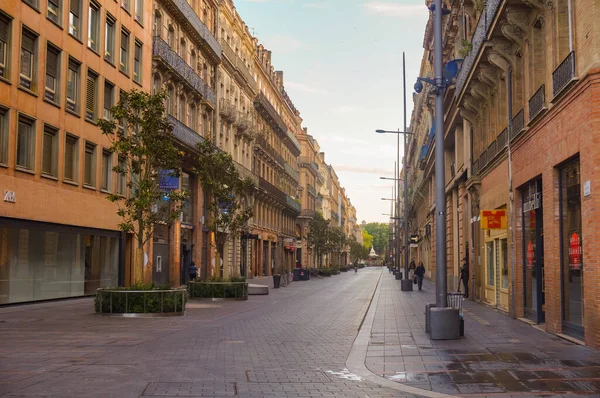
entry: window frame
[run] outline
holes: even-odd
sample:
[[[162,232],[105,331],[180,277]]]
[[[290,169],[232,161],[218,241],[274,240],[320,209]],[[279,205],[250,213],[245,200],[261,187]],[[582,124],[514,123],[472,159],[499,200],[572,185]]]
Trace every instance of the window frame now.
[[[104,59],[109,63],[114,66],[115,64],[115,59],[116,37],[116,29],[117,25],[116,18],[110,14],[106,12],[105,21],[105,36],[104,55]],[[108,37],[109,31],[112,31],[112,39]],[[109,27],[113,27],[110,30]]]
[[[17,134],[15,146],[16,147],[15,158],[15,169],[21,171],[35,173],[36,143],[36,138],[37,133],[36,129],[37,125],[37,120],[33,118],[23,114],[19,114],[17,122]],[[30,135],[29,140],[30,141],[27,155],[30,164],[26,165],[19,164],[19,140],[21,132],[20,128],[21,124],[28,125],[30,129],[29,134]]]
[[[88,68],[86,76],[85,112],[84,116],[85,120],[95,124],[97,120],[98,116],[98,87],[99,75],[95,72],[92,69]],[[94,89],[93,98],[93,106],[91,110],[88,106],[90,97],[89,92],[89,85],[90,80],[92,80]]]
[[[77,60],[75,58],[69,57],[68,61],[66,82],[65,103],[66,110],[78,116],[80,115],[80,104],[81,68],[81,63]],[[74,71],[75,75],[74,99],[69,99],[69,79],[71,71]]]
[[[116,89],[115,91],[116,86],[111,82],[105,78],[103,88],[103,112],[102,117],[106,120],[112,120],[112,115],[110,111],[115,104],[115,97]],[[110,90],[110,106],[107,110],[106,106],[107,88],[111,89]]]
[[[144,20],[143,16],[144,10],[144,0],[134,0],[134,20],[140,24],[141,25],[143,24]]]
[[[45,74],[44,81],[44,99],[54,104],[58,105],[60,102],[61,72],[62,66],[62,51],[60,48],[49,41],[47,41],[46,50]],[[56,70],[55,72],[56,76],[52,76],[48,72],[49,68],[48,61],[50,52],[55,52],[57,60],[56,63]],[[54,89],[50,89],[48,86],[48,76],[50,75],[54,78]],[[52,98],[48,98],[48,93],[54,97]]]
[[[73,134],[67,132],[65,135],[64,153],[63,176],[63,181],[73,184],[78,185],[79,169],[79,146],[80,138]],[[67,149],[69,146],[69,139],[72,143],[74,148],[73,153],[72,170],[72,174],[73,178],[71,179],[67,177],[67,160]]]
[[[22,0],[22,2],[23,2],[32,8],[37,11],[39,11],[39,0]]]
[[[117,164],[120,168],[125,170],[124,174],[120,173],[116,173],[116,193],[122,196],[126,196],[127,192],[127,169],[126,165],[127,159],[122,156],[117,156]]]
[[[129,76],[129,67],[130,49],[131,33],[126,29],[122,26],[120,31],[119,50],[119,71],[125,75]],[[125,42],[127,47],[124,50],[123,46],[123,42]],[[125,41],[123,40],[124,36],[127,37]],[[122,62],[125,61],[125,63]]]
[[[112,187],[113,183],[112,173],[113,165],[113,154],[110,150],[106,148],[102,148],[101,173],[100,190],[103,192],[107,192],[109,193],[113,191]],[[109,161],[105,162],[106,158]],[[106,176],[106,181],[104,180]]]
[[[8,153],[9,137],[10,133],[9,129],[10,123],[10,109],[0,106],[0,166],[8,167]]]
[[[48,124],[44,124],[42,140],[42,148],[41,171],[41,176],[48,177],[58,179],[58,165],[59,133],[59,129],[55,127]],[[46,159],[45,155],[46,149],[46,136],[52,136],[52,143],[50,165],[50,171],[45,170],[45,165]]]
[[[83,186],[92,189],[96,190],[97,158],[97,145],[90,141],[85,140],[84,153],[84,167]],[[88,153],[91,153],[91,159],[90,166],[91,168],[90,173],[90,177],[91,181],[89,183],[86,181],[87,173],[87,159]],[[87,152],[89,148],[92,152]]]
[[[69,9],[68,33],[74,38],[78,41],[82,42],[81,41],[82,16],[81,16],[83,5],[83,0],[70,0]],[[78,15],[73,12],[73,4],[78,4]],[[77,19],[76,21],[71,17],[76,17]]]
[[[134,50],[133,73],[133,81],[141,84],[142,80],[143,50],[143,43],[139,39],[135,38],[134,41]],[[138,49],[139,47],[139,58],[137,55]]]
[[[4,62],[0,64],[0,78],[9,81],[10,79],[11,50],[12,36],[12,30],[13,18],[3,12],[0,12],[0,18],[6,25],[6,35],[5,40],[0,39],[0,51],[4,58]]]
[[[46,18],[56,25],[60,27],[62,27],[62,0],[47,0],[46,11]],[[56,6],[56,12],[52,11],[50,6],[51,4]],[[56,19],[54,19],[49,15],[53,14]]]
[[[27,27],[26,25],[22,24],[21,29],[20,57],[19,62],[19,88],[36,94],[37,87],[36,83],[37,79],[37,63],[39,55],[39,34]],[[28,52],[30,55],[30,63],[29,68],[31,76],[27,76],[22,73],[23,69],[23,60],[24,52]],[[28,51],[24,46],[24,36],[30,36],[33,40],[32,52]],[[29,88],[23,83],[28,82],[29,84]]]
[[[88,30],[87,45],[89,49],[98,54],[99,54],[100,44],[100,32],[101,10],[101,5],[93,0],[90,0],[88,7]],[[95,19],[96,25],[94,31],[92,23],[91,24],[94,11],[96,16]],[[91,37],[95,35],[95,40]]]
[[[130,0],[120,0],[120,4],[121,8],[123,8],[129,15],[130,13],[131,5]]]

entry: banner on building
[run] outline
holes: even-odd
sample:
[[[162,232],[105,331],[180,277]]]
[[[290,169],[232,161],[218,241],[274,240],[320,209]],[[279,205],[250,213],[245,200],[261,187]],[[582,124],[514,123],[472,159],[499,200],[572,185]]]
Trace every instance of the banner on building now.
[[[482,229],[506,229],[506,210],[482,210],[480,217],[480,224]]]

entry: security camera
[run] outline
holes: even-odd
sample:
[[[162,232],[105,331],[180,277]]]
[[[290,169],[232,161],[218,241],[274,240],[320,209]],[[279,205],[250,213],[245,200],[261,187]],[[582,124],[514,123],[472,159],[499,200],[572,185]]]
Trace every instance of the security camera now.
[[[417,81],[414,86],[414,91],[417,93],[421,93],[423,89],[423,85],[420,80],[417,80]]]

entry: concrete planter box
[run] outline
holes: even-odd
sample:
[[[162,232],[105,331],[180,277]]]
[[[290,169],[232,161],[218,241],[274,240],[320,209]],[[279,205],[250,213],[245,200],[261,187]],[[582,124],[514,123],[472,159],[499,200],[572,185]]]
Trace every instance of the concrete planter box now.
[[[215,299],[223,299],[246,300],[248,299],[248,282],[218,282],[200,281],[198,282],[188,282],[187,286],[190,298]]]
[[[97,290],[95,301],[95,312],[102,315],[110,315],[128,317],[149,317],[172,316],[181,316],[185,314],[185,307],[188,297],[187,291],[183,289],[130,290],[123,288],[101,288]]]

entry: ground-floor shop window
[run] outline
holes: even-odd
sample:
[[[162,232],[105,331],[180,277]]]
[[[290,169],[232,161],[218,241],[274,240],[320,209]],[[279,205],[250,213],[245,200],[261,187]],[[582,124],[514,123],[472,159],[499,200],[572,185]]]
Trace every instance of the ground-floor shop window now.
[[[560,169],[560,199],[562,258],[562,305],[563,327],[564,331],[570,334],[583,334],[584,306],[584,275],[583,271],[584,261],[582,248],[583,244],[581,209],[580,159],[575,159]]]
[[[0,304],[23,302],[80,296],[94,293],[100,287],[117,286],[119,271],[119,238],[72,232],[54,231],[49,228],[39,229],[4,227],[0,226]]]

